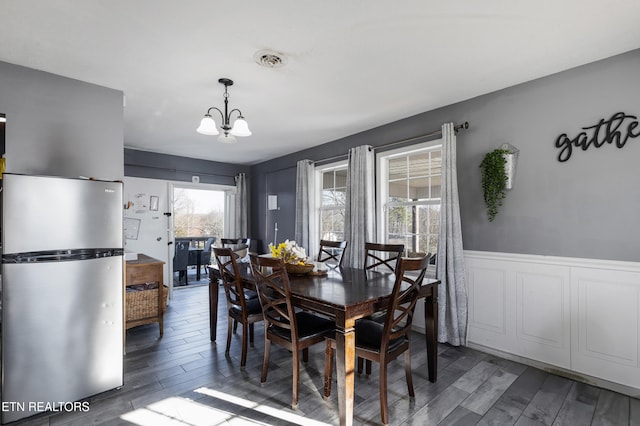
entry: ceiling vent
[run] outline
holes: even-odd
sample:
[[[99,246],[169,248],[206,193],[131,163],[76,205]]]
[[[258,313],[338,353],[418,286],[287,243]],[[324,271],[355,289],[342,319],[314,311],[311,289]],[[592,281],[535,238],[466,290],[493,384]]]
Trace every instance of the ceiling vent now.
[[[280,68],[284,66],[287,62],[286,57],[282,54],[274,51],[268,50],[261,50],[254,55],[254,59],[256,63],[264,67],[271,68]]]

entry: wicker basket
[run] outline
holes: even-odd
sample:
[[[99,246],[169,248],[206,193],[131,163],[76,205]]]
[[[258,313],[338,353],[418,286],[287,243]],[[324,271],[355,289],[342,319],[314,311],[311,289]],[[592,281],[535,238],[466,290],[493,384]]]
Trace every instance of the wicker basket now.
[[[311,264],[297,264],[285,263],[285,267],[287,271],[289,274],[298,275],[304,275],[312,271],[315,265]]]
[[[159,289],[157,288],[126,292],[126,322],[141,320],[141,319],[158,317],[158,293]],[[163,285],[163,301],[162,312],[164,313],[167,301],[168,289],[166,285]]]

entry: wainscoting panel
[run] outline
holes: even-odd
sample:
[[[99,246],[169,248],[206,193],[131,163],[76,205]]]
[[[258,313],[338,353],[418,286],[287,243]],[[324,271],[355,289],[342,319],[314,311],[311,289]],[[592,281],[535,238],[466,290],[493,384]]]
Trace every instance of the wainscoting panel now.
[[[473,295],[470,299],[473,303],[470,310],[471,323],[476,327],[503,335],[507,335],[506,322],[506,304],[507,302],[506,275],[504,271],[497,269],[475,268],[469,271],[469,288]],[[493,306],[495,309],[484,309],[485,306]]]
[[[629,271],[602,270],[583,268],[575,268],[572,273],[572,294],[574,295],[576,308],[574,311],[572,347],[572,366],[574,370],[591,374],[634,387],[640,387],[639,343],[640,291],[640,274]]]
[[[465,252],[465,260],[468,277],[469,299],[469,342],[567,368],[570,363],[569,271],[567,267],[554,265],[542,269],[539,264],[531,264],[517,259],[477,253],[470,255]]]
[[[485,252],[465,251],[469,304],[468,342],[470,346],[481,347],[531,360],[533,364],[541,364],[591,381],[595,380],[640,390],[640,263]]]
[[[509,321],[508,307],[513,307],[515,293],[508,292],[507,281],[507,270],[499,264],[488,264],[482,265],[466,262],[467,272],[469,319],[469,336],[472,332],[486,343],[497,348],[510,351],[514,351],[513,341],[507,337],[513,333],[514,322]]]
[[[541,272],[539,265],[523,265],[519,264],[517,269],[515,284],[517,291],[517,324],[516,339],[519,345],[520,355],[568,368],[570,357],[570,285],[568,268],[555,266],[546,268]]]

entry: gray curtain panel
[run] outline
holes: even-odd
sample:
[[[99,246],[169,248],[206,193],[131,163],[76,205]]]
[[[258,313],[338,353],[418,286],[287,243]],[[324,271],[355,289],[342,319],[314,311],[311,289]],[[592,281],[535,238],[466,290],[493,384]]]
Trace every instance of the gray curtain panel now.
[[[343,263],[345,266],[360,267],[364,266],[365,250],[365,242],[374,241],[375,219],[375,155],[370,146],[366,145],[353,148],[349,150],[345,215],[345,238],[348,242]]]
[[[316,237],[315,226],[315,222],[314,181],[315,169],[313,163],[309,160],[299,160],[297,164],[296,199],[295,240],[299,246],[304,247],[308,256],[314,259],[319,243]]]
[[[225,193],[224,224],[223,237],[226,238],[235,238],[235,201],[236,195],[234,191],[227,190]],[[218,239],[215,246],[217,246],[220,241]]]
[[[240,173],[235,177],[236,189],[236,194],[228,194],[228,203],[230,215],[229,219],[228,238],[243,238],[248,237],[248,215],[249,213],[246,177],[244,173]]]
[[[438,342],[447,342],[455,346],[466,345],[467,332],[468,310],[466,283],[457,180],[456,155],[456,138],[453,123],[444,123],[442,127],[442,187],[439,236],[437,252],[437,278],[441,280],[438,295],[439,309]]]

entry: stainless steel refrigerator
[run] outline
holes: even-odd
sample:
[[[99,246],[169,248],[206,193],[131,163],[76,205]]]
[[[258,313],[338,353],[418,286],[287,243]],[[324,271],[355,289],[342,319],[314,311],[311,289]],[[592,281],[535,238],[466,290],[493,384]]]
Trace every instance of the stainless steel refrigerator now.
[[[46,410],[65,411],[87,409],[86,405],[71,404],[93,395],[122,386],[123,382],[123,184],[118,182],[8,174],[4,174],[2,184],[2,349],[2,423],[11,422]]]

